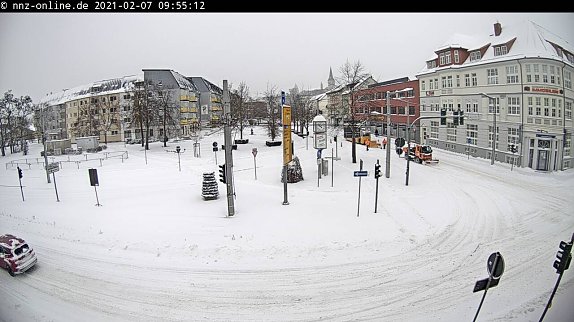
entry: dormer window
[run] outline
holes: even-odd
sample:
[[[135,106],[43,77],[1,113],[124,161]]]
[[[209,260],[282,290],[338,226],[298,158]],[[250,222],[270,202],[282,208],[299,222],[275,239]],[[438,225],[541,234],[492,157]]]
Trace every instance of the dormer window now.
[[[506,45],[503,45],[499,46],[495,46],[494,49],[494,56],[497,56],[506,55],[508,51]]]
[[[476,61],[481,59],[481,54],[480,50],[475,50],[477,51],[472,51],[470,54],[470,60],[471,62]]]
[[[459,52],[458,50],[454,50],[454,60],[455,64],[458,64],[459,62]]]
[[[430,60],[432,61],[427,61],[427,68],[430,69],[435,68],[436,66],[436,61],[434,60]]]
[[[441,66],[445,64],[445,57],[444,53],[441,53],[439,56],[440,66],[441,64]]]
[[[451,55],[450,51],[449,51],[445,53],[445,64],[451,64]]]

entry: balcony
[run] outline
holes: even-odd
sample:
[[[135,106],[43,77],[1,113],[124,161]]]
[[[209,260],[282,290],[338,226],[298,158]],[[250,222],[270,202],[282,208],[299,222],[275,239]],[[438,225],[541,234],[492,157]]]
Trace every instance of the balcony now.
[[[180,101],[193,101],[193,102],[197,101],[197,99],[196,95],[192,94],[194,95],[181,95],[180,97]]]
[[[211,111],[221,111],[223,110],[222,107],[223,106],[217,105],[211,107]]]

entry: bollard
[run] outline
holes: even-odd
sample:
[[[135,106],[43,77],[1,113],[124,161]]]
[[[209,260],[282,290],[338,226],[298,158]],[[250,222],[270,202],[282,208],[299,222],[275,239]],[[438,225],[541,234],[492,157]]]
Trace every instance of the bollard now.
[[[75,161],[77,165],[78,170],[79,168],[79,161]]]
[[[102,158],[99,159],[100,163],[100,166],[102,166]]]

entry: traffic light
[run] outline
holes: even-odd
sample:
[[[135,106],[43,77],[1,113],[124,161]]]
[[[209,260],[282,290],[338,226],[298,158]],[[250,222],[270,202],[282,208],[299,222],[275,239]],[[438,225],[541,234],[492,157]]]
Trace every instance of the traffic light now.
[[[558,251],[556,256],[557,258],[558,259],[554,262],[553,266],[558,274],[562,274],[563,272],[569,268],[570,262],[572,258],[571,251],[573,246],[572,242],[566,243],[568,242],[561,241],[559,245],[560,250]]]
[[[453,111],[453,124],[454,126],[458,126],[459,122],[459,118],[458,116],[459,112],[457,111]]]
[[[459,125],[464,125],[464,111],[460,110],[462,111],[459,111]]]
[[[440,124],[442,125],[446,125],[446,109],[442,108],[444,109],[441,109],[440,114],[441,112],[441,119]]]
[[[219,168],[220,182],[225,183],[226,183],[226,168],[224,163],[223,165],[219,165]]]
[[[380,164],[375,164],[375,177],[377,180],[380,176],[381,178]]]
[[[20,179],[24,177],[23,176],[21,168],[17,167],[18,173]]]

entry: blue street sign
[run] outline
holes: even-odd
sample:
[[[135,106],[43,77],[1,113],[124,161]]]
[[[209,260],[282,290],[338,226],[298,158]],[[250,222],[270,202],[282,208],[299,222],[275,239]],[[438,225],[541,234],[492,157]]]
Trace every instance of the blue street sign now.
[[[467,143],[470,144],[471,142],[471,138],[467,138]]]
[[[354,171],[354,177],[357,177],[368,176],[368,171]]]
[[[281,91],[281,99],[282,105],[285,105],[286,104],[286,100],[285,93],[284,91]]]

